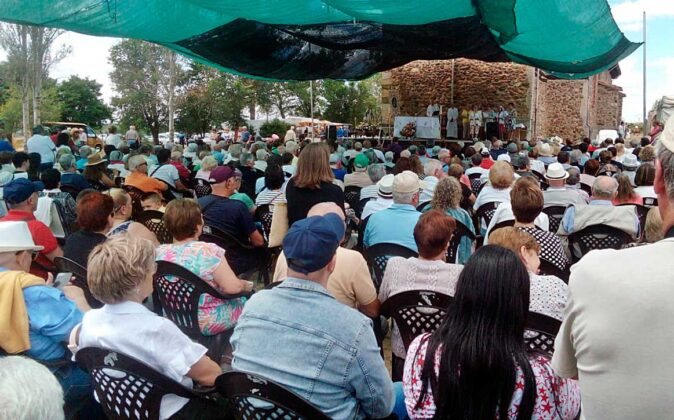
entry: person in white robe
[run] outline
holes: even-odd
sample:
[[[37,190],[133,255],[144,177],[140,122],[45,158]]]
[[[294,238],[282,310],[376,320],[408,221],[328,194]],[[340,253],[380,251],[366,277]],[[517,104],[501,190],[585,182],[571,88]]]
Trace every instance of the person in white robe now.
[[[446,137],[449,138],[454,138],[454,139],[458,138],[458,120],[459,112],[457,108],[453,105],[448,108],[447,113],[447,132]]]

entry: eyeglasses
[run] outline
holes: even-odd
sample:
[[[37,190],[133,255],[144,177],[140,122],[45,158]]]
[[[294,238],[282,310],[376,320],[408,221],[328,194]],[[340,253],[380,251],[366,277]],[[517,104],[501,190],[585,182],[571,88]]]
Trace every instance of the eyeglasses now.
[[[29,253],[31,256],[31,258],[34,262],[39,255],[39,251],[27,250],[17,251],[16,254],[17,256],[24,252]]]

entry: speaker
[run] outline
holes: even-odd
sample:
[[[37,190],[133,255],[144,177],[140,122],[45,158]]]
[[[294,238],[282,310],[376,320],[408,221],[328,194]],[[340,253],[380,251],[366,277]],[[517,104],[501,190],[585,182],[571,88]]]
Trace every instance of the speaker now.
[[[327,134],[327,139],[332,141],[336,141],[337,139],[337,126],[333,125],[329,125],[328,127]]]

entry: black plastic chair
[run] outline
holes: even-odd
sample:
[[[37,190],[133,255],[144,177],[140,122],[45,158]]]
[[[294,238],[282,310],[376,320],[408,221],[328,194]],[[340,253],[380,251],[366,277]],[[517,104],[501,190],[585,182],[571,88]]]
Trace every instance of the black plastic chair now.
[[[554,351],[554,342],[561,325],[561,321],[545,315],[533,312],[529,312],[527,318],[525,329],[525,335],[524,340],[530,352],[544,353],[551,357]]]
[[[212,188],[210,183],[202,179],[198,178],[195,182],[194,186],[194,190],[196,198],[200,198],[211,194],[212,192]]]
[[[95,347],[87,347],[79,350],[75,357],[78,365],[84,370],[90,373],[93,387],[98,397],[105,416],[112,420],[142,419],[155,420],[159,419],[162,398],[166,395],[173,395],[190,399],[200,399],[214,393],[215,389],[199,390],[190,389],[158,372],[153,368],[131,357],[119,352]]]
[[[658,199],[653,197],[643,197],[643,205],[647,207],[658,207]]]
[[[228,300],[250,295],[251,294],[228,295],[222,293],[211,286],[191,271],[179,265],[166,261],[157,261],[157,270],[153,279],[154,286],[153,299],[155,307],[155,312],[169,319],[178,326],[183,333],[208,348],[208,354],[213,360],[218,361],[226,354],[229,346],[229,341],[233,328],[220,334],[209,336],[203,335],[199,327],[198,312],[201,295],[206,294],[222,300]]]
[[[154,233],[160,244],[168,244],[172,243],[173,239],[172,235],[168,231],[163,221],[164,213],[156,210],[145,210],[136,218],[136,222],[144,225],[149,230]]]
[[[254,269],[253,272],[259,271],[262,274],[265,285],[269,283],[269,265],[270,255],[267,248],[257,248],[251,245],[242,243],[232,235],[213,226],[205,225],[199,240],[215,244],[226,250],[225,256],[227,259],[228,255],[236,254],[240,254],[248,252],[259,252],[263,254],[259,259],[258,264]],[[228,261],[235,274],[240,275],[244,273],[239,271],[228,258]]]
[[[103,306],[103,303],[97,300],[92,294],[89,289],[87,281],[87,269],[76,262],[70,259],[63,257],[55,257],[53,261],[56,268],[59,273],[71,273],[74,278],[71,282],[74,285],[82,289],[88,304],[93,308],[99,308]]]
[[[357,210],[356,208],[356,212],[359,217],[361,216],[365,206],[367,203],[368,202],[375,199],[375,197],[367,197],[369,198],[364,198],[360,200],[359,199]]]
[[[539,272],[541,275],[554,276],[558,277],[566,283],[568,283],[570,273],[568,268],[564,270],[562,270],[558,267],[552,263],[541,258],[540,261]]]
[[[496,211],[501,202],[489,202],[484,204],[477,209],[475,214],[476,220],[476,229],[480,230],[482,220],[484,220],[486,226],[488,226]]]
[[[494,232],[499,229],[507,227],[512,227],[514,226],[516,221],[514,219],[512,220],[506,220],[498,223],[493,226],[489,233],[490,234]]]
[[[256,374],[231,371],[221,375],[216,379],[215,386],[219,393],[228,399],[229,405],[229,415],[233,418],[239,420],[252,420],[283,419],[294,420],[298,419],[317,420],[330,420],[327,415],[303,398],[272,381]]]
[[[78,195],[82,190],[72,185],[68,184],[64,185],[62,185],[59,187],[62,192],[65,192],[69,194],[75,200],[76,200]]]
[[[264,240],[268,240],[271,229],[273,215],[268,204],[257,206],[254,215],[254,219],[262,224],[263,231]]]
[[[544,191],[548,189],[549,185],[544,175],[534,170],[530,171],[535,175],[539,182],[540,187],[542,191]]]
[[[349,204],[350,208],[354,209],[354,212],[358,206],[359,200],[360,202],[360,197],[361,187],[353,186],[347,186],[344,190],[344,198],[345,202]]]
[[[605,225],[593,225],[574,233],[569,236],[569,245],[574,261],[580,260],[584,255],[593,250],[602,249],[620,249],[625,245],[631,242],[631,235],[619,229]]]
[[[590,196],[592,195],[592,186],[584,183],[580,183],[580,189],[584,191]]]
[[[373,278],[375,286],[378,291],[382,281],[388,260],[392,257],[397,256],[405,258],[418,257],[418,252],[397,244],[387,243],[380,243],[371,246],[365,249],[365,256]]]
[[[124,185],[122,188],[129,194],[132,200],[132,215],[133,221],[143,212],[142,203],[142,198],[145,193],[141,190],[135,187],[128,185]]]
[[[455,219],[456,223],[456,228],[453,233],[448,246],[447,253],[447,257],[446,261],[449,263],[457,263],[458,259],[459,249],[461,242],[464,237],[468,237],[471,241],[471,242],[475,242],[476,236],[468,227],[458,220]]]
[[[422,212],[424,208],[430,204],[430,201],[424,201],[419,203],[416,208],[417,211]]]
[[[562,206],[550,206],[544,208],[543,211],[549,218],[549,231],[556,234],[562,221],[565,212],[568,207]]]
[[[468,177],[471,185],[471,189],[474,194],[477,195],[482,185],[481,179],[482,175],[482,173],[475,173],[468,175]]]

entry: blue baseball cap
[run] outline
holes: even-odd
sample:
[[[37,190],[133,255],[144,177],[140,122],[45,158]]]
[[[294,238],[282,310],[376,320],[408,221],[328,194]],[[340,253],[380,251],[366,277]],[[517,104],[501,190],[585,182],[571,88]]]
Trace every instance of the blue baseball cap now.
[[[345,235],[345,223],[337,214],[330,213],[323,216],[313,216],[295,222],[290,228],[283,241],[283,248],[289,268],[300,273],[307,274],[320,270],[330,262]]]
[[[6,202],[12,204],[17,204],[26,201],[32,194],[43,190],[44,186],[42,182],[32,182],[25,178],[17,178],[4,186],[3,191],[3,197]]]

